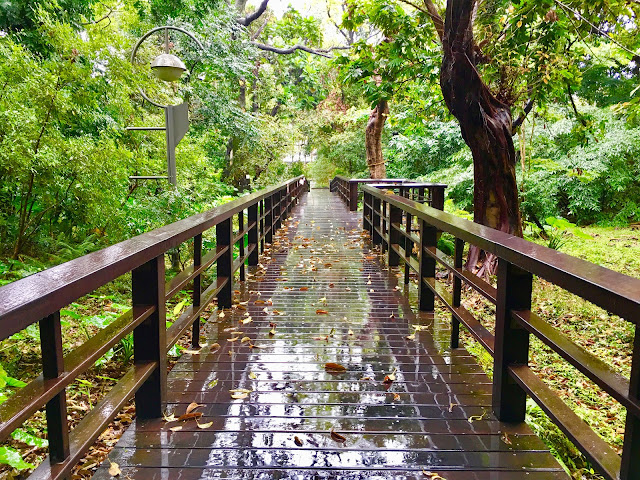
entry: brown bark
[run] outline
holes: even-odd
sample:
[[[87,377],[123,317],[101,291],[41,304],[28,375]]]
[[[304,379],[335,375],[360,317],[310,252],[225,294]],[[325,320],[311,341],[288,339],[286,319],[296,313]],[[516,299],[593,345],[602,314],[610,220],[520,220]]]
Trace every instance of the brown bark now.
[[[365,133],[366,157],[371,179],[381,179],[386,178],[386,169],[383,157],[382,146],[382,135],[385,123],[389,112],[388,102],[385,100],[379,102],[371,112]]]
[[[448,0],[443,41],[443,62],[441,72],[441,88],[448,108],[460,123],[463,138],[472,151],[474,166],[474,222],[522,237],[521,219],[516,181],[516,156],[512,136],[512,118],[510,106],[499,101],[484,83],[476,67],[480,53],[473,39],[473,20],[476,0]],[[496,261],[477,249],[473,249],[469,254],[468,267],[474,270],[479,261],[483,262],[482,273],[487,275],[495,272]]]

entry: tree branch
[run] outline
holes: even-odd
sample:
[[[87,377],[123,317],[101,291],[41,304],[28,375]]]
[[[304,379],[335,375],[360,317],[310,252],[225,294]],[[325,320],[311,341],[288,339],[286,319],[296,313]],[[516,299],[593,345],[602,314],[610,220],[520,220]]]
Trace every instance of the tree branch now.
[[[529,99],[525,105],[523,113],[513,122],[512,127],[512,135],[515,135],[517,129],[523,124],[526,119],[528,115],[532,110],[535,103],[533,99]]]
[[[244,18],[238,19],[237,22],[245,27],[247,27],[253,22],[259,18],[266,11],[268,4],[269,0],[263,0],[259,7],[256,10],[256,11],[248,15]]]
[[[439,37],[441,42],[442,42],[444,35],[444,22],[436,6],[432,0],[424,0],[425,5],[427,9],[428,13],[431,18],[437,33]]]
[[[313,49],[304,45],[297,44],[292,47],[282,48],[264,44],[255,41],[250,43],[261,50],[284,55],[292,54],[299,50],[315,55],[327,58],[334,58],[328,54],[335,50],[349,50],[351,47],[341,46],[333,47],[326,49]]]

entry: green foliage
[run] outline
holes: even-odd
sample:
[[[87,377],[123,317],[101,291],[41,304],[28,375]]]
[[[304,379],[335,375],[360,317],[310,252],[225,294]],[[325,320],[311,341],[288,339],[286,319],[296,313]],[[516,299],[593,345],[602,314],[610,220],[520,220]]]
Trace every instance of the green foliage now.
[[[13,448],[8,446],[0,446],[0,463],[8,465],[18,470],[27,470],[35,468],[35,465],[25,462],[19,452]]]
[[[431,122],[421,122],[406,131],[406,133],[394,135],[388,145],[386,153],[388,160],[387,166],[389,178],[416,178],[422,176],[427,176],[433,172],[450,166],[452,156],[462,151],[466,146],[461,136],[459,126],[453,122],[443,122],[435,120]]]
[[[592,139],[585,141],[576,138],[575,125],[565,119],[537,129],[533,144],[532,160],[523,182],[524,189],[522,210],[527,217],[541,219],[551,216],[564,216],[579,224],[607,221],[623,224],[640,220],[640,212],[637,207],[640,203],[640,170],[637,160],[640,150],[640,129],[630,127],[623,121],[603,111],[591,109],[586,110],[591,113],[594,126],[598,124],[598,130],[590,129]]]
[[[568,235],[572,234],[577,237],[583,239],[593,239],[590,235],[582,232],[576,225],[561,217],[548,217],[544,226],[544,232],[547,237],[547,246],[552,249],[558,250],[568,242]]]

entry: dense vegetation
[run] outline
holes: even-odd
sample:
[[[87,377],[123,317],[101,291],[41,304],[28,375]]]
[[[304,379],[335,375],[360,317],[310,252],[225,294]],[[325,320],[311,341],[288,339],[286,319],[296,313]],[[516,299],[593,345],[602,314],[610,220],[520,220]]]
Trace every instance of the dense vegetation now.
[[[497,0],[480,3],[463,33],[476,76],[465,109],[459,103],[460,74],[452,66],[451,39],[459,33],[446,21],[447,8],[462,12],[476,1],[347,0],[343,3],[327,0],[320,15],[305,15],[291,6],[278,16],[267,2],[185,0],[55,1],[7,0],[0,12],[0,285],[124,239],[205,210],[251,190],[305,172],[318,186],[326,186],[334,175],[403,177],[448,183],[448,210],[516,234],[513,221],[521,216],[524,236],[640,278],[634,229],[640,218],[640,67],[637,2],[565,0]],[[598,345],[605,357],[608,345],[628,354],[632,336],[624,324],[543,284],[536,287],[544,317],[555,323],[573,306],[581,313],[559,326],[579,338],[610,331],[611,344]],[[124,279],[65,311],[65,348],[70,349],[127,307],[129,286]],[[191,129],[178,148],[178,186],[162,181],[129,180],[131,176],[162,175],[165,170],[165,142],[162,133],[125,130],[128,126],[163,126],[164,113],[140,96],[139,87],[159,103],[190,102]],[[167,23],[192,31],[205,46],[201,52],[186,37],[172,36],[172,52],[184,58],[190,71],[178,84],[164,84],[151,74],[147,63],[162,50],[162,36],[154,36],[140,52],[141,62],[130,64],[129,55],[138,38],[152,28]],[[0,400],[37,372],[38,332],[28,330],[4,343],[0,355]],[[0,447],[0,461],[23,475],[47,445],[37,434],[43,418],[37,418],[16,434],[12,444]],[[548,440],[575,475],[589,475],[590,467],[548,423],[539,411],[531,411],[531,423],[551,432]],[[504,221],[494,225],[484,206],[492,191],[479,191],[478,174],[514,189]],[[590,409],[581,413],[613,446],[620,447],[623,419],[604,420]],[[569,393],[557,386],[576,408],[603,401],[590,384],[582,389],[590,395]],[[126,340],[102,364],[108,370],[132,357]],[[318,156],[309,166],[282,161],[299,147]],[[479,171],[487,162],[487,138],[495,139],[501,153],[499,165]],[[69,394],[79,402],[91,402],[90,385],[76,384]],[[540,346],[533,351],[542,371],[554,362]],[[500,135],[488,135],[481,118],[501,121]],[[104,370],[85,381],[95,386],[109,383]],[[607,358],[628,375],[624,355]],[[627,247],[611,257],[602,252],[621,242]],[[25,460],[20,454],[27,444],[37,451]],[[587,333],[577,327],[580,320],[589,322]]]

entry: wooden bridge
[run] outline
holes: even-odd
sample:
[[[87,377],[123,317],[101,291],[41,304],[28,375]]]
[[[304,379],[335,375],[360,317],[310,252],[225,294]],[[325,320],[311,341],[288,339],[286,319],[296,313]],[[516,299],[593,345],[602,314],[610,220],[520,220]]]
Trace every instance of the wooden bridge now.
[[[301,177],[218,208],[0,288],[0,318],[3,339],[39,321],[43,348],[43,374],[0,406],[0,434],[4,438],[37,410],[46,404],[51,457],[36,469],[32,478],[64,478],[132,395],[136,399],[137,418],[96,473],[97,479],[120,478],[195,479],[203,478],[380,479],[544,479],[569,478],[542,442],[524,423],[525,399],[531,395],[607,479],[640,479],[639,411],[640,345],[637,335],[631,379],[623,378],[530,312],[532,275],[538,275],[631,321],[636,321],[640,298],[640,281],[454,217],[424,204],[441,205],[440,186],[399,182],[361,186],[363,215],[350,211],[358,198],[346,179],[334,179],[332,190],[311,190]],[[622,459],[582,421],[527,367],[529,334],[535,335],[628,408],[627,429]],[[134,308],[69,355],[63,357],[59,309],[131,270]],[[136,364],[72,432],[67,431],[65,388],[130,331],[134,333]],[[481,247],[499,257],[497,288],[462,269],[464,242]],[[496,332],[490,332],[460,304],[463,284],[478,291],[496,307]],[[165,284],[164,252],[186,241],[193,247],[193,265]],[[492,381],[458,341],[460,324],[495,357]],[[165,330],[166,304],[180,291],[193,286],[193,305]],[[167,350],[190,329],[194,343],[167,375]],[[456,251],[450,259],[437,249],[438,234],[444,231],[455,236]],[[453,276],[451,292],[437,279],[437,264]],[[203,235],[215,227],[216,247],[203,252]],[[433,314],[436,299],[450,310],[452,317]]]

